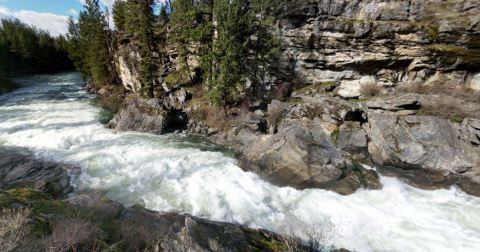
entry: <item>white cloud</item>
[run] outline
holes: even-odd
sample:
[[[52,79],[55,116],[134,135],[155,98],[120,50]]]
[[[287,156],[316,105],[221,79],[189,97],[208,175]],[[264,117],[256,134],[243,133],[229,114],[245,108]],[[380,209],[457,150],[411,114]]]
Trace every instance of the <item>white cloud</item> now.
[[[79,13],[78,12],[77,10],[72,8],[73,9],[69,9],[67,12],[71,15],[75,16]]]
[[[110,10],[111,8],[112,7],[114,2],[116,1],[114,0],[101,0],[100,2],[105,6],[109,8]],[[85,4],[85,0],[77,0],[83,5]]]
[[[59,15],[51,13],[39,12],[28,10],[12,11],[0,5],[0,18],[16,18],[25,23],[46,31],[55,36],[62,34],[66,34],[68,30],[67,20],[68,18],[67,16]]]

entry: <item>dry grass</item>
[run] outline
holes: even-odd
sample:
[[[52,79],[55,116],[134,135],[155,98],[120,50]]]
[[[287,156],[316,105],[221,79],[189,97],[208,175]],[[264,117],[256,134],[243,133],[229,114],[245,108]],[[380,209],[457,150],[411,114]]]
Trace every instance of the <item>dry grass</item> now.
[[[28,233],[29,231],[27,224],[30,211],[29,209],[4,209],[0,211],[0,251],[4,251],[6,252],[11,251],[16,248]]]
[[[419,82],[413,83],[399,89],[400,92],[412,93],[425,94],[429,94],[446,95],[464,100],[465,101],[473,102],[477,103],[480,102],[480,92],[470,89],[464,86],[456,85],[447,81],[437,81],[427,85]]]
[[[46,251],[51,252],[63,252],[72,251],[76,252],[80,246],[89,246],[93,244],[95,240],[95,238],[99,231],[95,225],[87,220],[79,218],[66,218],[55,221],[52,225],[52,234],[44,240],[44,247]]]
[[[208,126],[208,127],[216,129],[221,131],[230,129],[232,125],[232,121],[225,113],[224,109],[220,107],[208,105],[209,104],[202,104],[194,109],[190,115],[194,119],[200,121],[204,121]]]
[[[480,93],[472,90],[464,86],[456,85],[445,80],[433,82],[427,85],[420,83],[411,84],[398,90],[399,93],[415,93],[419,94],[430,95],[426,101],[422,102],[422,106],[420,110],[420,114],[438,116],[444,118],[449,119],[453,122],[459,122],[463,121],[463,118],[476,116],[472,114],[472,111],[467,111],[468,106],[464,105],[468,102],[473,103],[480,103]]]
[[[381,87],[377,84],[374,82],[368,82],[370,83],[363,84],[360,89],[360,93],[362,97],[373,97],[378,95],[381,91]]]
[[[442,118],[449,119],[453,122],[460,123],[462,122],[464,118],[469,117],[469,114],[462,110],[460,106],[447,101],[441,100],[435,103],[423,104],[420,110],[420,114],[427,115],[437,116]]]
[[[158,235],[152,230],[146,227],[144,224],[133,221],[126,221],[121,224],[120,228],[120,232],[121,238],[124,244],[126,251],[154,251],[158,249],[159,244]]]

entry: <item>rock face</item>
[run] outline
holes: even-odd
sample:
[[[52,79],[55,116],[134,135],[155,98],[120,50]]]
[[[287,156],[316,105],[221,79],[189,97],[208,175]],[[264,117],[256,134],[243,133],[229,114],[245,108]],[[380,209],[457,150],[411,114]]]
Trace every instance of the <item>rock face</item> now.
[[[454,71],[451,76],[458,75],[457,79],[471,78],[472,87],[477,87],[475,73],[479,71],[479,59],[473,55],[479,55],[478,42],[480,3],[474,0],[443,1],[437,0],[426,1],[420,0],[391,0],[357,1],[336,0],[330,1],[315,0],[311,1],[291,2],[283,9],[280,24],[282,37],[284,73],[302,82],[312,84],[335,80],[340,83],[338,94],[348,98],[360,96],[360,87],[368,83],[375,83],[386,87],[427,80],[438,71]]]
[[[33,154],[25,150],[15,150],[2,147],[0,150],[0,189],[3,188],[14,185],[31,185],[36,189],[42,191],[46,191],[57,197],[62,197],[73,189],[69,185],[70,179],[67,173],[66,166],[51,162],[39,160],[34,157]]]
[[[119,76],[126,90],[130,91],[137,94],[141,94],[142,92],[143,85],[140,79],[140,64],[141,60],[139,39],[135,35],[126,33],[117,33],[118,46],[115,55],[115,64],[118,70]],[[158,63],[156,71],[152,71],[157,75],[154,78],[155,85],[161,86],[161,75],[163,72],[163,65]],[[159,55],[154,53],[153,61],[156,62],[160,62]]]
[[[175,108],[177,102],[181,103],[185,99],[183,96],[175,98],[172,96],[170,104],[166,98],[162,100],[157,98],[149,99],[144,99],[134,98],[128,101],[127,102],[125,108],[120,111],[106,126],[117,131],[135,131],[146,132],[156,134],[163,134],[165,133],[183,129],[186,127],[188,120],[185,113]]]
[[[429,188],[437,188],[457,184],[466,191],[475,195],[480,195],[480,162],[480,148],[478,144],[478,137],[480,133],[477,128],[478,119],[465,119],[463,123],[459,123],[437,117],[412,115],[402,116],[391,112],[374,110],[368,110],[368,124],[364,125],[370,140],[368,144],[368,151],[376,166],[382,168],[391,173],[399,174],[417,186]]]
[[[266,115],[254,115],[239,117],[232,129],[227,132],[214,135],[210,138],[215,142],[233,146],[238,153],[241,167],[248,171],[253,171],[274,184],[282,186],[292,186],[298,188],[322,188],[335,191],[342,194],[350,194],[361,188],[377,189],[381,188],[378,176],[375,171],[366,169],[356,163],[350,154],[337,147],[335,143],[336,132],[339,125],[353,113],[354,109],[342,100],[323,95],[297,95],[303,99],[301,104],[289,104],[274,100],[268,107]],[[269,130],[262,131],[260,126],[266,120]]]
[[[207,99],[199,95],[195,104],[188,105],[192,95],[178,87],[182,84],[170,86],[159,76],[156,99],[127,102],[126,107],[109,125],[117,130],[136,130],[160,134],[177,129],[184,129],[188,133],[207,137],[214,142],[231,146],[237,151],[242,169],[256,172],[269,181],[282,186],[326,188],[347,195],[359,188],[381,188],[376,171],[362,168],[358,163],[373,164],[383,172],[400,176],[420,187],[435,188],[456,184],[471,194],[480,195],[478,120],[480,116],[480,97],[460,98],[449,93],[465,90],[469,93],[479,89],[480,53],[480,2],[473,0],[444,1],[440,0],[373,0],[369,1],[325,0],[304,1],[288,1],[280,13],[277,26],[282,48],[278,71],[256,90],[246,108],[230,108],[224,116],[213,117],[212,121],[195,118],[195,114],[205,117],[211,110],[196,110],[200,99]],[[127,36],[119,46],[118,64],[124,84],[133,83],[129,89],[138,95],[141,85],[138,81],[138,55],[135,40]],[[166,71],[176,68],[173,54],[168,56]],[[426,86],[431,89],[444,89],[443,94],[420,91]],[[379,89],[379,97],[369,98],[374,92],[368,88]],[[419,90],[407,91],[418,83],[422,83]],[[280,89],[281,97],[274,95]],[[451,90],[442,86],[455,86]]]

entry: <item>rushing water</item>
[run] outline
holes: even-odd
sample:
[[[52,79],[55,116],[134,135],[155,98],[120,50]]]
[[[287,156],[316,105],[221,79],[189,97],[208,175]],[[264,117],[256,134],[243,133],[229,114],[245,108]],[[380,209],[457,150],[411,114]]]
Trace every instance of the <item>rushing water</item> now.
[[[106,192],[107,196],[126,204],[141,204],[152,210],[188,213],[213,220],[244,224],[280,232],[296,232],[304,237],[309,237],[320,229],[334,246],[360,251],[480,251],[480,198],[469,196],[454,188],[448,190],[426,191],[413,188],[393,178],[382,177],[383,189],[376,191],[361,190],[350,196],[343,196],[324,190],[298,190],[273,186],[251,173],[242,171],[228,153],[208,143],[176,135],[158,136],[140,133],[115,133],[100,124],[102,110],[92,104],[94,97],[84,90],[79,76],[73,73],[50,76],[36,76],[19,80],[26,86],[13,92],[0,97],[0,145],[26,147],[34,151],[38,157],[73,164],[80,167],[80,171],[72,171],[75,186],[80,189],[92,189]]]

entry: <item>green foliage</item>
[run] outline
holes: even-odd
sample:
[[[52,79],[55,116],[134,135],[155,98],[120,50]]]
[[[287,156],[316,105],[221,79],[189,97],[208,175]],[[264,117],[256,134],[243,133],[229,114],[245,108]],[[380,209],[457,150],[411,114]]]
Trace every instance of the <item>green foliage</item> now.
[[[248,7],[244,1],[238,0],[228,1],[230,0],[218,0],[214,2],[214,11],[216,20],[216,36],[213,43],[212,57],[214,61],[212,65],[214,69],[211,78],[208,83],[212,100],[223,105],[236,102],[242,98],[243,88],[248,76],[245,70],[248,66],[248,59],[247,61],[249,28]]]
[[[153,8],[155,4],[155,0],[118,0],[114,2],[113,11],[113,18],[116,24],[117,30],[124,31],[137,34],[140,41],[140,54],[141,58],[140,67],[140,76],[143,87],[142,92],[143,96],[148,97],[153,97],[153,93],[155,81],[156,62],[157,60],[154,56],[154,52],[157,52],[154,31],[154,26],[156,22],[156,18],[153,12]]]
[[[69,53],[77,68],[81,72],[85,75],[91,77],[93,82],[98,85],[114,82],[116,78],[112,61],[112,56],[110,48],[111,44],[111,37],[105,13],[101,10],[97,0],[85,0],[84,11],[80,12],[79,18],[77,23],[71,17],[68,22],[69,28],[68,38],[70,39]]]
[[[64,36],[53,37],[47,32],[36,29],[23,23],[18,20],[9,20],[5,19],[1,20],[0,31],[0,74],[7,75],[37,73],[48,73],[60,71],[69,70],[73,68],[72,63],[68,57],[67,50],[68,42]]]
[[[279,41],[273,33],[273,27],[276,21],[271,14],[277,11],[283,1],[262,1],[229,0],[201,1],[177,0],[172,2],[173,8],[170,24],[171,28],[170,42],[175,45],[178,54],[179,72],[186,72],[189,77],[195,66],[189,65],[189,59],[194,58],[198,60],[204,84],[208,87],[211,100],[224,106],[236,103],[243,99],[247,91],[245,87],[247,82],[252,83],[253,90],[258,83],[263,84],[268,81],[268,74],[274,67],[279,54]]]
[[[172,2],[173,13],[171,14],[170,25],[170,32],[169,43],[174,45],[177,52],[178,69],[177,70],[182,76],[186,74],[192,83],[194,81],[191,73],[193,70],[188,59],[195,55],[200,59],[204,70],[208,68],[209,59],[207,59],[209,52],[211,49],[213,32],[212,23],[212,3],[210,2],[200,1],[196,2],[189,0],[176,0]]]
[[[126,20],[127,2],[122,0],[118,1],[118,0],[114,2],[112,9],[114,23],[117,30],[121,31],[125,30],[126,26]]]

